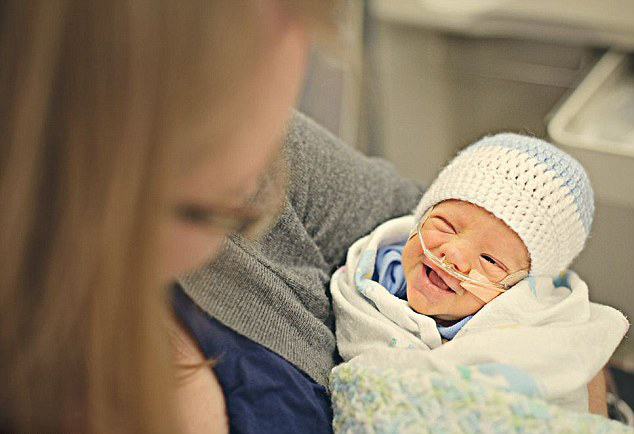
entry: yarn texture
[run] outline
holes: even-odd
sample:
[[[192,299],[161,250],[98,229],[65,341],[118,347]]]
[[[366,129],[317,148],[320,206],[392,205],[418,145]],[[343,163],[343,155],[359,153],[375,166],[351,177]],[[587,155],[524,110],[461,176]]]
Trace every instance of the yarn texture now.
[[[530,274],[534,276],[554,276],[565,270],[581,251],[589,234],[594,213],[594,201],[592,188],[587,174],[579,162],[560,149],[541,139],[512,133],[503,133],[485,137],[461,151],[442,171],[424,195],[415,211],[415,219],[417,223],[430,207],[445,200],[456,199],[473,203],[488,211],[507,224],[522,239],[530,255],[531,265]]]

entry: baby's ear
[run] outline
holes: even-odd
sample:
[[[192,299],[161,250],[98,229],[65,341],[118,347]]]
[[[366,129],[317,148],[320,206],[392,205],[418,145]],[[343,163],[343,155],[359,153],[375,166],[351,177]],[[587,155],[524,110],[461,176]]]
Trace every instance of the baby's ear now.
[[[412,239],[413,237],[417,235],[417,229],[415,226],[410,232],[409,237],[408,235],[408,240]]]

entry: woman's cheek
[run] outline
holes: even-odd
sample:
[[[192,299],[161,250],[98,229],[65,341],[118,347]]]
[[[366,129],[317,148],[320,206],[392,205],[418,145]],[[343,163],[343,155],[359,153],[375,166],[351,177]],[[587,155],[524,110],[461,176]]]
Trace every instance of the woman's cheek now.
[[[174,222],[167,231],[165,239],[166,244],[164,250],[163,269],[166,274],[165,278],[169,280],[177,276],[192,270],[214,257],[219,251],[224,241],[225,236],[221,233],[215,233],[189,224]]]

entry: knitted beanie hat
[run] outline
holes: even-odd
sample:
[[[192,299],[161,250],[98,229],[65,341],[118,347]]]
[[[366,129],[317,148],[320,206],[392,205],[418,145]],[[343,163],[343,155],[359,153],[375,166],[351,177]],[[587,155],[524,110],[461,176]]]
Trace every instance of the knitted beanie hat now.
[[[509,133],[502,133],[486,137],[462,150],[442,171],[423,196],[415,211],[415,218],[418,223],[429,207],[449,199],[457,199],[470,202],[488,211],[504,222],[519,235],[529,252],[531,263],[530,274],[536,276],[554,276],[567,268],[572,261],[582,250],[589,233],[594,213],[593,193],[587,174],[581,165],[569,155],[552,145],[540,139]]]

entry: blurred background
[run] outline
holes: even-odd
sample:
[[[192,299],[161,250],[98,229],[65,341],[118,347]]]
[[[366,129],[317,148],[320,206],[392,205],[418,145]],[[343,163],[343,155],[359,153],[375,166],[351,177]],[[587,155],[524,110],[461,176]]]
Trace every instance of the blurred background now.
[[[588,282],[592,300],[617,307],[632,319],[634,313],[634,0],[369,0],[348,3],[340,55],[334,59],[314,50],[300,108],[344,140],[367,154],[388,158],[404,176],[429,183],[457,150],[485,134],[500,131],[522,132],[548,139],[578,159],[589,173],[595,190],[596,212],[591,236],[583,253],[572,266]],[[614,357],[613,364],[624,372],[634,372],[634,338],[626,337]],[[634,388],[626,392],[634,402]]]

